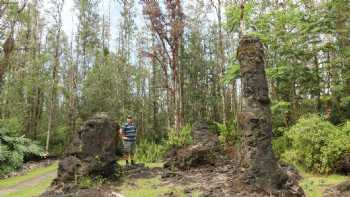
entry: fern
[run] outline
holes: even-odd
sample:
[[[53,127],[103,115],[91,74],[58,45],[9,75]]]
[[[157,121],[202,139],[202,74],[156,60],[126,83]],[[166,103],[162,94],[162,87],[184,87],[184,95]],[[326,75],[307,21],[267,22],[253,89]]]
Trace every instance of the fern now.
[[[31,140],[23,136],[19,136],[19,137],[14,135],[15,133],[8,130],[0,126],[0,177],[23,166],[24,156],[31,154],[38,155],[42,155],[43,149],[37,144]]]

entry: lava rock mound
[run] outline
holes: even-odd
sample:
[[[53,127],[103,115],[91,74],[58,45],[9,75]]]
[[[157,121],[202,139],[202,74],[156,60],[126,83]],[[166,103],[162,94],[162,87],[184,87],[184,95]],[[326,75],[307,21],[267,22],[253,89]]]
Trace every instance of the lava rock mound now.
[[[59,164],[57,177],[53,182],[51,187],[48,192],[44,193],[41,197],[52,196],[86,196],[85,194],[86,190],[79,191],[79,189],[76,189],[80,179],[84,177],[90,177],[92,178],[100,176],[108,178],[115,176],[117,168],[116,145],[118,137],[117,135],[118,125],[114,124],[111,118],[105,113],[98,113],[84,123],[80,129],[75,133],[71,142],[65,151],[64,157],[60,160]],[[100,191],[100,195],[94,195],[96,196],[104,196],[104,192]],[[98,193],[98,190],[94,190],[94,194]]]
[[[223,154],[218,154],[223,151],[219,143],[219,139],[217,133],[214,126],[210,126],[208,122],[203,121],[199,121],[194,124],[191,131],[193,142],[193,144],[183,148],[171,150],[164,164],[164,168],[169,169],[174,169],[185,170],[201,166],[211,165],[215,165],[221,158]]]

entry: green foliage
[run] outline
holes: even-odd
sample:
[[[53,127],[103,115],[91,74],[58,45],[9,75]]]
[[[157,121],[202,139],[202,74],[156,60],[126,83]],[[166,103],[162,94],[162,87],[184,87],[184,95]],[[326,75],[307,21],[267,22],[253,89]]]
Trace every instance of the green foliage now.
[[[239,27],[241,12],[240,6],[238,5],[232,4],[232,5],[227,7],[226,10],[227,21],[226,26],[230,31],[237,31],[237,30]],[[245,3],[244,9],[244,13],[243,18],[244,22],[246,23],[248,27],[252,24],[252,20],[251,15],[253,14],[254,8],[254,2],[250,1],[252,2],[249,2]]]
[[[11,132],[4,127],[0,127],[0,177],[14,170],[19,168],[23,165],[23,161],[25,156],[31,154],[37,155],[41,155],[43,152],[41,147],[29,139],[22,136],[18,137],[12,132]]]
[[[164,156],[167,151],[173,148],[179,148],[184,147],[192,143],[191,129],[191,125],[187,124],[189,125],[187,125],[180,129],[180,132],[176,132],[173,128],[169,131],[167,140],[165,142],[157,143],[153,140],[152,140],[145,138],[144,140],[140,141],[137,147],[135,158],[137,161],[146,162],[157,162],[161,160]]]
[[[86,188],[99,187],[103,185],[106,181],[106,178],[101,177],[103,176],[92,177],[94,178],[87,176],[82,176],[84,177],[80,177],[78,181],[80,187],[82,188]]]
[[[272,147],[275,154],[277,158],[280,158],[282,154],[286,152],[290,147],[291,146],[290,141],[288,137],[284,135],[277,137],[272,140]],[[279,128],[279,132],[282,133],[283,133],[288,129],[284,128]]]
[[[350,120],[346,121],[348,122],[345,122],[344,126],[342,128],[343,132],[347,135],[350,136]]]
[[[336,127],[329,122],[322,119],[316,115],[310,115],[302,118],[286,132],[286,136],[290,142],[290,149],[282,154],[282,159],[288,162],[300,165],[308,170],[320,173],[328,173],[332,171],[334,163],[344,153],[350,150],[350,136],[346,134],[343,130]]]
[[[51,148],[50,153],[53,155],[62,155],[64,151],[65,146],[65,142],[67,138],[68,133],[69,135],[68,129],[67,127],[62,125],[61,127],[60,125],[52,135],[54,136],[52,138],[51,136],[50,146]],[[46,134],[44,137],[46,141]]]
[[[317,100],[313,99],[308,99],[306,98],[302,100],[300,104],[300,114],[305,114],[320,113],[320,111],[318,111],[317,106]]]
[[[219,132],[219,139],[221,144],[228,146],[233,146],[240,142],[241,137],[238,131],[237,126],[238,126],[236,121],[234,120],[231,121],[229,121],[226,125],[221,123],[217,123],[217,125]]]
[[[290,112],[290,102],[280,101],[275,103],[274,103],[271,108],[272,113],[272,117],[273,133],[274,137],[279,137],[283,135],[283,128],[288,126],[290,122],[289,118]]]
[[[350,96],[348,96],[341,98],[341,100],[340,104],[342,115],[341,113],[342,117],[342,120],[347,119],[349,119],[350,117]]]
[[[165,151],[165,145],[163,144],[158,144],[153,141],[149,140],[146,139],[146,140],[141,141],[137,146],[135,157],[136,160],[142,162],[155,162],[159,161],[163,158]]]
[[[23,130],[23,124],[17,119],[19,118],[14,117],[13,118],[7,119],[1,119],[0,122],[0,128],[6,129],[8,132],[19,133]]]
[[[167,147],[174,147],[179,148],[192,144],[191,126],[192,125],[188,124],[181,128],[180,132],[177,132],[173,129],[169,131],[167,143]]]
[[[240,71],[240,65],[238,64],[230,64],[225,73],[224,79],[224,83],[227,84],[231,83],[231,82],[239,77]]]

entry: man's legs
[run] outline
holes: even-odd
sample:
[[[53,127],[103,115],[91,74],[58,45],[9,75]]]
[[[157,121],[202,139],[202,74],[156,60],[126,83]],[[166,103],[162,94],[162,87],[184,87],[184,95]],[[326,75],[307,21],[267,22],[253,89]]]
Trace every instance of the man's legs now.
[[[136,142],[132,142],[130,145],[130,154],[131,164],[134,165],[135,164],[134,160],[134,156],[136,149]]]
[[[129,161],[127,160],[129,160],[130,152],[130,143],[127,141],[122,142],[124,143],[124,149],[123,158],[126,162],[126,165],[129,165]]]
[[[127,166],[128,164],[129,166],[129,154],[128,153],[124,153],[123,159],[125,160]]]

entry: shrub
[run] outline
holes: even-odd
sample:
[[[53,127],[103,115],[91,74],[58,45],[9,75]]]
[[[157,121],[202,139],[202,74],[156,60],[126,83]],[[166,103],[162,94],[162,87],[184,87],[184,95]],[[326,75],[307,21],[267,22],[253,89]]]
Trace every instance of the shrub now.
[[[13,133],[3,127],[0,127],[0,177],[12,171],[22,167],[24,158],[27,155],[31,154],[38,155],[42,155],[43,151],[41,147],[29,139],[22,136],[18,137]]]
[[[79,180],[77,180],[80,187],[83,188],[102,187],[101,186],[106,182],[106,178],[105,178],[101,176],[94,177],[86,176],[82,176],[84,177],[80,177]]]
[[[290,145],[290,141],[286,135],[282,135],[284,136],[277,137],[272,140],[272,147],[275,154],[277,158],[280,158],[283,154],[284,153],[289,149],[290,149],[291,143]],[[286,130],[286,128],[282,129],[285,130]]]
[[[344,153],[350,150],[350,137],[340,129],[316,115],[310,115],[301,118],[299,121],[286,132],[286,136],[290,142],[291,148],[282,154],[282,159],[288,162],[300,165],[308,170],[320,173],[328,173],[334,170],[334,163]]]
[[[345,122],[344,126],[342,128],[343,132],[347,135],[350,136],[350,121],[346,121],[348,122]]]
[[[345,118],[345,120],[350,118],[350,96],[345,97],[341,98],[340,109],[341,107],[341,119],[344,120]]]
[[[156,162],[161,160],[164,156],[167,151],[173,148],[181,148],[191,144],[192,142],[191,129],[191,125],[188,124],[182,128],[181,128],[179,132],[177,132],[173,129],[170,130],[167,137],[166,142],[157,143],[153,140],[151,140],[148,138],[144,138],[144,140],[140,141],[137,147],[135,158],[137,161],[146,162]]]
[[[158,144],[153,141],[147,140],[142,140],[137,146],[135,157],[136,160],[142,162],[155,162],[160,161],[163,157],[165,152],[165,148],[164,144]]]
[[[290,112],[290,102],[280,101],[276,103],[275,103],[271,106],[272,118],[273,127],[276,128],[280,127],[284,127],[288,126],[289,122],[286,119],[286,118]]]
[[[237,126],[237,122],[234,120],[227,122],[227,125],[221,123],[217,123],[217,125],[219,132],[219,139],[221,144],[228,146],[233,146],[237,144],[240,141],[241,137],[239,133],[238,132]]]
[[[176,132],[173,128],[168,134],[167,147],[170,148],[174,147],[179,148],[184,147],[188,145],[192,144],[192,140],[191,129],[192,128],[190,124],[188,124],[181,128],[179,132]]]
[[[277,138],[280,137],[284,135],[285,128],[292,124],[293,123],[293,119],[291,113],[291,107],[289,102],[281,101],[274,103],[271,108],[272,116],[273,136],[273,137]]]

